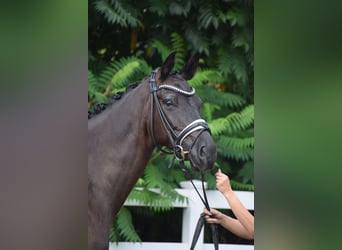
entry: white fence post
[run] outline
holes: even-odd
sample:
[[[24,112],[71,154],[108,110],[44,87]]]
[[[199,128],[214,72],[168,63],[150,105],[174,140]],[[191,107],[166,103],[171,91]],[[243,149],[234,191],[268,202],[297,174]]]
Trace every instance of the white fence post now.
[[[182,242],[188,244],[188,249],[190,249],[194,232],[195,232],[196,227],[200,214],[203,212],[204,206],[198,195],[192,185],[190,181],[185,181],[180,183],[180,186],[188,191],[188,206],[183,209],[183,223],[182,238]],[[195,248],[197,250],[203,250],[203,227],[202,229]],[[193,180],[194,184],[202,196],[202,186],[201,181]],[[206,183],[205,186],[206,189]]]

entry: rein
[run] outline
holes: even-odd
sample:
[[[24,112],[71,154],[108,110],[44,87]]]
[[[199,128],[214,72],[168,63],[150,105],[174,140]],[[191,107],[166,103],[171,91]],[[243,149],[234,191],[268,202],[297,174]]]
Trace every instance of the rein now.
[[[186,168],[184,164],[187,155],[189,155],[193,146],[201,134],[205,131],[211,132],[208,126],[204,119],[197,119],[189,124],[177,135],[170,124],[161,106],[156,92],[162,89],[167,89],[183,95],[189,97],[193,96],[195,93],[195,89],[191,87],[191,91],[186,91],[170,85],[162,85],[156,86],[156,79],[155,79],[158,69],[156,69],[151,73],[149,81],[150,86],[151,100],[151,131],[153,143],[161,152],[169,154],[174,154],[175,158],[180,162],[181,169],[186,177],[190,180],[191,183],[206,209],[210,212],[210,207],[204,187],[204,176],[202,172],[201,176],[203,196],[202,196],[193,182],[193,179],[190,173]],[[157,144],[154,133],[154,104],[156,104],[157,110],[161,119],[164,128],[173,147],[173,151],[167,151],[163,149]],[[193,238],[190,250],[194,249],[200,233],[205,221],[205,215],[203,212],[199,218]],[[182,145],[184,139],[196,131],[200,131],[199,132],[191,144],[189,150],[185,151]],[[218,233],[216,224],[210,224],[212,233],[213,243],[214,241],[215,250],[218,250]]]

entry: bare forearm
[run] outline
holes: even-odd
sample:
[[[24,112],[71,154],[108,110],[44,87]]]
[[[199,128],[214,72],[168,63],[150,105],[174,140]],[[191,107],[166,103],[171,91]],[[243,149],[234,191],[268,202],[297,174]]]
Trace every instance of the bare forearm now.
[[[254,239],[254,216],[246,209],[233,191],[228,191],[224,193],[224,196],[229,204],[232,210],[238,221],[236,222],[239,223],[243,227],[248,235],[249,236],[244,238]]]
[[[226,215],[222,215],[224,216],[220,222],[221,227],[222,226],[229,231],[238,236],[241,238],[248,239],[252,239],[254,238],[238,220],[230,217]]]

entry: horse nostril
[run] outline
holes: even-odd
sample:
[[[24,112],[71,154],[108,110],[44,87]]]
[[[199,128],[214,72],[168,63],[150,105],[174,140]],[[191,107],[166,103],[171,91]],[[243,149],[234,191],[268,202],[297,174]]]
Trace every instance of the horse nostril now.
[[[200,149],[200,155],[201,157],[206,156],[208,151],[207,152],[207,147],[206,146],[202,146]]]

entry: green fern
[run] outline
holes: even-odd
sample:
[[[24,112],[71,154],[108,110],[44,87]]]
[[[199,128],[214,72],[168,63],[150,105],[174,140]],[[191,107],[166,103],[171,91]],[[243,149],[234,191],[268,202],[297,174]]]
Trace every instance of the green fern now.
[[[94,74],[93,74],[91,70],[88,70],[88,99],[90,99],[94,98],[95,95],[97,91],[96,87],[98,83],[96,78]]]
[[[252,192],[254,191],[254,185],[252,184],[250,184],[238,182],[234,180],[230,180],[231,186],[233,190],[249,191]]]
[[[242,183],[254,183],[254,161],[252,160],[247,162],[243,165],[243,166],[239,171],[237,178],[241,180]]]
[[[108,96],[113,93],[124,90],[128,83],[132,82],[132,79],[142,79],[146,74],[152,70],[150,66],[143,60],[136,57],[129,57],[125,58],[122,58],[111,63],[107,65],[97,78],[89,69],[88,74],[88,98],[90,99],[90,103],[92,104],[100,102],[105,102],[108,100]],[[91,105],[88,107],[91,108]]]
[[[206,102],[202,105],[200,112],[201,116],[201,117],[207,121],[207,122],[211,122],[213,119],[215,110],[219,110],[221,106],[213,104]]]
[[[210,46],[210,40],[208,36],[209,35],[207,35],[199,30],[198,30],[193,27],[187,27],[184,36],[185,36],[187,41],[188,41],[194,49],[195,47],[197,51],[206,55],[208,55],[210,54],[209,50]]]
[[[185,63],[185,44],[183,39],[178,33],[174,32],[171,34],[172,50],[173,51],[177,52],[176,53],[174,69],[176,70],[180,70],[182,68]]]
[[[161,56],[162,60],[165,60],[167,56],[171,53],[172,49],[167,45],[161,41],[157,39],[153,39],[151,43],[151,47],[157,50],[157,51]]]
[[[248,18],[246,12],[243,8],[236,7],[232,7],[228,12],[226,17],[229,21],[232,27],[233,26],[245,26],[248,20]]]
[[[174,69],[179,71],[184,64],[185,52],[185,44],[183,39],[178,33],[174,32],[170,35],[171,44],[167,44],[157,39],[152,40],[151,45],[152,48],[156,49],[159,54],[161,55],[161,60],[165,60],[168,55],[172,52],[176,52],[175,62]]]
[[[96,10],[103,14],[103,15],[108,22],[112,24],[118,24],[123,27],[127,28],[128,27],[136,27],[142,24],[138,18],[137,19],[138,14],[136,10],[136,9],[124,2],[117,0],[101,0],[95,2],[95,6]]]
[[[229,141],[233,138],[231,138],[223,136],[216,140],[217,149],[217,153],[221,155],[231,159],[244,161],[248,161],[254,158],[254,149],[251,147],[243,147],[241,144],[239,148],[234,145],[229,145]]]
[[[228,77],[232,72],[232,51],[233,51],[230,47],[226,46],[223,46],[219,48],[217,52],[217,64],[219,71],[224,75],[222,76]]]
[[[144,177],[146,183],[146,187],[149,188],[160,188],[161,192],[161,193],[164,197],[168,198],[172,201],[177,201],[175,200],[184,201],[185,198],[174,190],[174,187],[164,180],[164,176],[166,176],[161,172],[163,171],[167,171],[166,169],[153,164],[149,164],[146,168],[145,170]],[[168,206],[164,207],[162,208],[168,208],[166,207]]]
[[[153,0],[149,0],[149,9],[152,13],[156,13],[157,15],[161,17],[165,16],[168,12],[168,5],[167,1]]]
[[[131,242],[140,242],[141,240],[139,236],[136,232],[134,226],[132,222],[132,218],[131,214],[127,208],[126,207],[122,207],[118,213],[116,217],[116,225],[120,236],[124,239]],[[115,239],[116,238],[112,239],[115,240]]]
[[[227,132],[231,134],[237,131],[240,131],[247,128],[253,124],[254,118],[254,105],[250,105],[246,107],[239,113],[235,112],[228,115],[227,117],[221,118],[216,119],[209,123],[209,127],[211,130],[213,135],[219,135],[223,133],[223,132]]]
[[[189,1],[183,1],[183,3],[181,2],[172,1],[169,5],[169,11],[171,15],[180,15],[187,16],[188,12],[189,13],[191,6],[191,2]]]
[[[215,165],[230,177],[233,189],[240,190],[253,191],[254,145],[253,69],[254,65],[253,46],[253,1],[212,1],[202,0],[168,1],[150,0],[146,1],[98,0],[89,10],[95,18],[90,20],[90,35],[92,39],[89,44],[88,103],[106,101],[108,94],[122,90],[129,83],[138,81],[151,72],[152,67],[138,56],[146,57],[154,67],[173,51],[177,51],[175,69],[179,70],[186,57],[197,52],[201,53],[200,67],[189,84],[196,88],[196,93],[202,100],[201,116],[209,123],[217,148],[217,160]],[[170,209],[172,202],[181,199],[187,200],[172,190],[185,178],[176,161],[170,169],[171,157],[154,153],[143,175],[138,181],[135,188],[127,198],[139,201],[151,207],[150,213]],[[120,229],[116,220],[111,230],[111,239],[138,241],[132,235],[133,230],[129,215],[131,208],[127,207],[127,211],[117,214],[121,218]],[[136,49],[132,50],[126,49],[132,36],[128,29],[139,27]],[[212,190],[216,187],[215,169],[205,173],[205,179]],[[107,49],[106,56],[97,54],[98,49]],[[124,236],[123,228],[132,231],[127,233],[129,237]],[[162,192],[153,192],[149,188],[158,188]],[[201,177],[194,173],[195,178]],[[138,206],[135,211],[140,211]]]
[[[207,102],[218,105],[222,107],[226,107],[237,108],[242,106],[246,103],[244,99],[240,96],[239,95],[228,92],[221,92],[212,87],[207,85],[204,85],[197,88],[196,89],[198,95],[201,96],[202,101]]]
[[[236,77],[236,79],[239,81],[243,84],[247,82],[248,78],[247,67],[245,60],[243,56],[239,51],[235,50],[232,53],[231,61],[232,59],[231,66],[233,72]]]
[[[253,41],[249,30],[245,27],[244,28],[236,29],[235,28],[232,34],[232,45],[236,48],[241,47],[243,48],[245,53],[248,53],[250,49],[253,45],[252,46]]]
[[[146,74],[146,69],[151,70],[147,66],[145,61],[142,60],[135,57],[129,57],[127,58],[122,58],[109,64],[100,74],[99,79],[105,85],[111,85],[112,91],[110,92],[115,92],[121,89],[126,86],[129,81],[136,72],[141,72],[142,74]]]
[[[199,10],[199,28],[202,29],[207,29],[211,26],[212,26],[217,30],[220,21],[219,18],[220,7],[213,1],[202,1],[201,6]]]
[[[220,83],[225,80],[224,79],[222,75],[218,70],[210,69],[198,69],[196,72],[196,73],[192,79],[187,82],[191,85],[189,86],[195,87],[202,86],[203,84],[208,82],[213,83]]]

